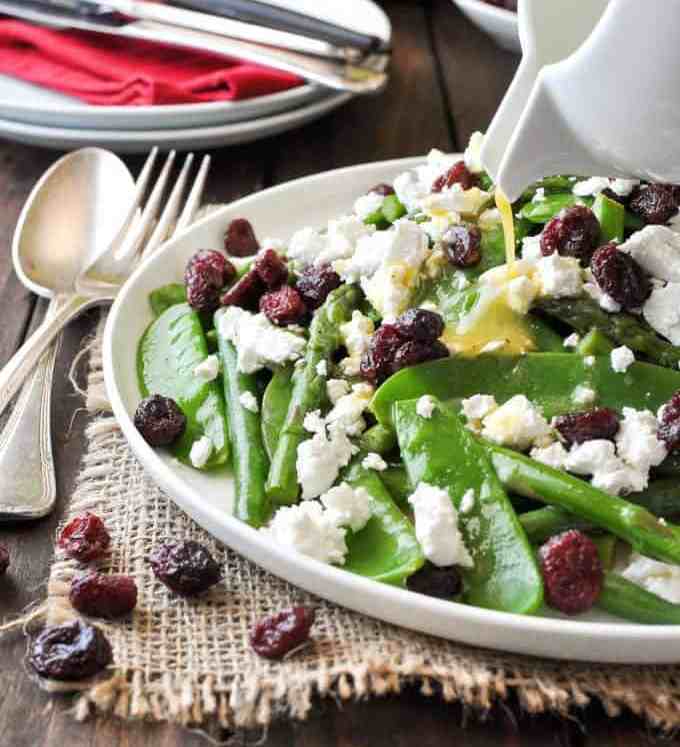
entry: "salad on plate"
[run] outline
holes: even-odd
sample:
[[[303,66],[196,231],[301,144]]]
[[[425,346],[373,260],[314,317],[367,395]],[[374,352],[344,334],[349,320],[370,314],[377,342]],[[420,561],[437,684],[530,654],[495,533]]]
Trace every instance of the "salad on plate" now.
[[[344,215],[285,237],[260,239],[244,217],[228,224],[223,248],[200,248],[190,259],[183,279],[152,291],[149,301],[155,318],[138,344],[138,378],[143,397],[135,414],[135,425],[150,446],[168,449],[184,464],[233,478],[236,516],[262,533],[264,540],[361,575],[435,597],[502,611],[531,614],[546,606],[571,616],[596,607],[626,619],[649,624],[680,624],[680,528],[671,522],[680,509],[680,186],[601,177],[553,176],[531,186],[510,206],[480,166],[481,134],[475,132],[462,158],[433,150],[421,165],[359,195]]]

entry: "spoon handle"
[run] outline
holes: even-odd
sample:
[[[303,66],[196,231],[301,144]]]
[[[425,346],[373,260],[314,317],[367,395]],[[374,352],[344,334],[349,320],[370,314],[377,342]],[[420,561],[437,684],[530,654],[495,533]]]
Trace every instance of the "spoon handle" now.
[[[59,344],[59,339],[42,357],[29,380],[24,384],[10,417],[0,435],[0,520],[32,519],[42,517],[51,511],[56,498],[56,480],[52,449],[50,418],[52,386],[55,362]],[[47,319],[58,310],[59,300],[53,297],[48,309]]]
[[[18,392],[28,375],[34,370],[42,355],[61,330],[73,319],[89,307],[102,303],[104,299],[73,295],[63,297],[63,302],[52,316],[44,321],[26,341],[22,347],[17,351],[0,372],[0,415]]]

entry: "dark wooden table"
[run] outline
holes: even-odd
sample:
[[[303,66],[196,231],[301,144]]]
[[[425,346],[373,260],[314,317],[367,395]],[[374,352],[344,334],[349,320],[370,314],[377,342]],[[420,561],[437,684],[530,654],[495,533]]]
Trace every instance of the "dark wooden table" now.
[[[516,68],[518,58],[497,48],[488,38],[469,24],[448,0],[418,3],[413,0],[394,0],[385,4],[393,22],[395,55],[390,88],[375,99],[357,100],[322,120],[294,132],[249,145],[214,151],[214,164],[205,199],[224,203],[277,183],[327,169],[370,161],[422,154],[432,147],[455,151],[464,147],[472,131],[486,128]],[[261,743],[265,747],[324,747],[465,745],[471,747],[498,745],[535,745],[640,746],[658,743],[641,722],[628,715],[612,721],[594,706],[570,719],[523,716],[513,702],[494,710],[485,720],[452,706],[408,692],[401,696],[357,704],[319,703],[307,723],[274,725]],[[0,747],[39,747],[46,745],[141,747],[206,744],[204,737],[172,726],[123,723],[114,719],[76,723],[68,713],[68,699],[51,701],[34,686],[24,672],[25,641],[20,634],[0,640]],[[83,431],[86,419],[64,373],[96,319],[90,314],[67,330],[60,354],[53,407],[53,437],[58,474],[59,500],[55,512],[44,521],[0,526],[0,542],[7,544],[12,554],[12,573],[0,582],[0,620],[42,597],[52,555],[53,533],[69,499],[83,447]],[[16,219],[30,189],[43,171],[58,157],[57,153],[0,141],[0,366],[44,315],[46,305],[24,289],[12,272],[9,248]],[[141,157],[127,159],[132,170],[139,171]],[[239,744],[247,738],[236,734],[232,742]]]

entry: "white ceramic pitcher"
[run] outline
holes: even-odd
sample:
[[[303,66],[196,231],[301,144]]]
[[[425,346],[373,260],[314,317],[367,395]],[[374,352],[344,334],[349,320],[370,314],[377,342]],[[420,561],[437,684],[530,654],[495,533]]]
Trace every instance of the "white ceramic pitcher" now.
[[[563,173],[643,178],[652,181],[680,182],[680,0],[519,0],[519,22],[523,56],[521,65],[487,133],[482,153],[483,165],[512,202],[528,184],[545,176]]]

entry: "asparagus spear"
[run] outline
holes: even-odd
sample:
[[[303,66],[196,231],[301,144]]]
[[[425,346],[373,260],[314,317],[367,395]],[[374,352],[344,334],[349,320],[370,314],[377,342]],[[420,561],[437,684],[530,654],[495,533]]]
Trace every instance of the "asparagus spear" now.
[[[293,391],[283,427],[272,459],[267,484],[267,494],[277,504],[291,504],[297,500],[299,489],[296,470],[297,447],[309,436],[303,428],[304,417],[307,413],[321,407],[326,398],[325,379],[317,373],[317,366],[322,361],[330,362],[330,357],[341,343],[339,329],[340,325],[350,320],[353,311],[361,300],[361,291],[355,285],[344,285],[331,293],[322,307],[316,312],[310,328],[310,334],[303,365],[293,373]]]
[[[680,528],[660,521],[647,509],[618,497],[610,495],[567,473],[539,463],[521,454],[487,442],[482,442],[503,485],[509,490],[561,508],[594,525],[608,531],[631,544],[639,552],[663,561],[680,564]]]
[[[680,362],[680,348],[659,338],[653,330],[633,315],[625,313],[609,314],[599,307],[592,299],[580,297],[575,299],[559,298],[544,298],[536,301],[534,308],[569,325],[584,335],[592,328],[598,328],[601,332],[619,345],[626,345],[634,351],[643,354],[653,361],[670,368],[676,368]]]

